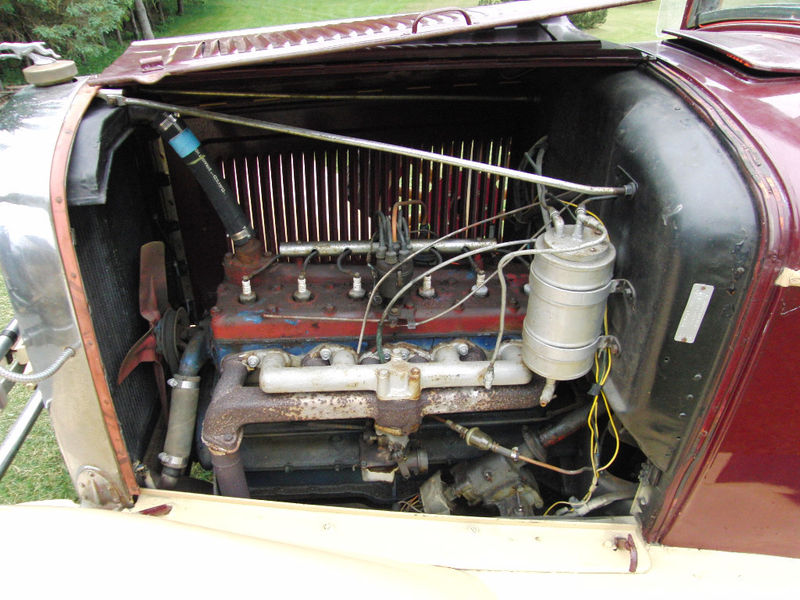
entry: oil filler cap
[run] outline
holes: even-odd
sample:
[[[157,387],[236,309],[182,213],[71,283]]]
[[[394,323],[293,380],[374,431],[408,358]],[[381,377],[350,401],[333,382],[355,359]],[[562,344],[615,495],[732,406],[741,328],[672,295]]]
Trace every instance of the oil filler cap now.
[[[57,60],[46,64],[33,65],[23,69],[23,74],[26,81],[38,87],[44,87],[66,82],[72,80],[77,74],[77,68],[75,62],[71,60]]]

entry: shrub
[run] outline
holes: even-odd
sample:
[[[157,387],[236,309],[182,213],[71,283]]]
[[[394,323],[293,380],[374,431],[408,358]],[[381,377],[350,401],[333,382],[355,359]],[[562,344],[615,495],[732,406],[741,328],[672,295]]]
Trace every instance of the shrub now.
[[[608,9],[600,9],[602,10],[590,11],[569,15],[570,21],[577,27],[583,30],[592,29],[606,22]]]

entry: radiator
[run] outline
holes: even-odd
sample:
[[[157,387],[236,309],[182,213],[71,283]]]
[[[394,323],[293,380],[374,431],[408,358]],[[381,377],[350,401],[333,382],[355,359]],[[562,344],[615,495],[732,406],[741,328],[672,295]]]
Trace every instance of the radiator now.
[[[412,233],[421,237],[434,237],[474,223],[505,209],[508,190],[507,179],[463,169],[371,150],[341,147],[325,150],[260,154],[231,157],[220,161],[221,170],[267,250],[275,254],[281,242],[368,239],[373,235],[372,216],[376,211],[388,213],[395,202],[403,200],[420,200],[426,207],[412,206],[408,220]],[[426,150],[509,168],[512,138],[485,139],[474,139],[444,142],[426,146]],[[503,237],[502,225],[487,223],[465,232],[461,237]]]

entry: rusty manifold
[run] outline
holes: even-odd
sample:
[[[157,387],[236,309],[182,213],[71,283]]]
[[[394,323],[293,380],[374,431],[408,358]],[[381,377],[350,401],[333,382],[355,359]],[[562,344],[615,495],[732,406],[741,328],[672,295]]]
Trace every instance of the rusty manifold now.
[[[536,406],[545,381],[536,376],[529,385],[497,386],[488,391],[482,387],[469,387],[424,389],[416,400],[379,400],[373,391],[291,393],[264,393],[259,387],[245,385],[250,370],[239,357],[232,355],[223,360],[221,376],[216,386],[203,423],[202,439],[214,455],[229,455],[238,451],[242,437],[242,430],[245,425],[261,423],[370,418],[375,420],[376,427],[386,433],[404,435],[416,431],[425,415],[522,409]]]

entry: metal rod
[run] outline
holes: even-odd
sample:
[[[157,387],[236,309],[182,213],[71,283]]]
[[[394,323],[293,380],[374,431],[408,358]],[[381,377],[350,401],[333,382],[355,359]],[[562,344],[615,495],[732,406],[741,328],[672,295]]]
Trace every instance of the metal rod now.
[[[41,392],[35,391],[16,420],[7,433],[0,447],[0,478],[3,477],[32,428],[41,412],[43,407],[43,398]]]
[[[330,321],[347,322],[362,322],[362,318],[334,317],[330,316],[318,315],[308,316],[310,315],[299,315],[271,314],[263,313],[260,318],[269,319],[292,320]],[[380,319],[368,319],[367,322],[374,323],[378,323]]]
[[[366,254],[377,249],[376,245],[368,240],[356,240],[350,241],[345,240],[341,241],[334,241],[284,242],[280,244],[279,251],[280,255],[288,257],[301,257],[306,256],[314,250],[318,251],[320,256],[338,256],[347,249],[351,250],[352,254]],[[453,239],[443,240],[434,244],[433,249],[445,254],[459,254],[465,247],[470,250],[474,250],[491,247],[496,244],[496,240],[489,238],[479,239]],[[431,240],[411,240],[411,252],[431,246]]]
[[[19,329],[17,319],[12,319],[4,329],[0,333],[0,358],[6,355],[18,338],[19,334]]]
[[[12,319],[4,329],[0,333],[0,365],[3,359],[7,355],[19,337],[19,327],[16,319]],[[2,378],[0,378],[0,411],[5,409],[8,401],[8,394],[14,386],[16,382]],[[13,359],[9,361],[8,368],[14,372],[22,372],[24,365],[20,365],[17,361]]]
[[[155,88],[147,91],[169,95],[194,96],[209,96],[230,98],[272,99],[277,100],[355,100],[384,101],[457,101],[461,102],[476,101],[501,102],[526,102],[534,100],[526,96],[472,96],[410,94],[312,94],[286,93],[268,93],[190,90],[172,90]]]
[[[189,116],[249,127],[333,143],[386,152],[501,176],[592,196],[599,195],[632,195],[635,191],[635,184],[631,183],[618,187],[585,185],[512,169],[387,143],[303,128],[172,104],[122,96],[119,90],[100,90],[99,95],[112,105],[123,106],[134,106],[178,113],[184,116]]]

